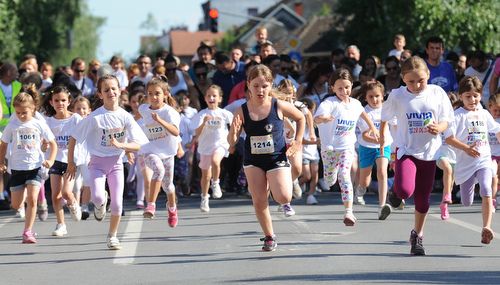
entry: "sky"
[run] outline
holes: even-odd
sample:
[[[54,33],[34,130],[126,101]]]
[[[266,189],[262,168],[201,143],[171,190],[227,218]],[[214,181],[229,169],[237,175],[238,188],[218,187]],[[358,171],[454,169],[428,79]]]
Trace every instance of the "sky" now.
[[[120,54],[128,61],[138,55],[140,39],[141,35],[160,35],[163,29],[168,30],[170,26],[187,25],[190,31],[196,31],[199,23],[203,16],[202,13],[201,4],[207,0],[87,0],[88,6],[91,14],[97,16],[104,17],[106,21],[103,26],[99,29],[100,43],[97,49],[97,56],[100,61],[107,62],[115,54]],[[155,31],[141,29],[140,26],[147,18],[148,13],[152,13],[158,25],[158,29]]]

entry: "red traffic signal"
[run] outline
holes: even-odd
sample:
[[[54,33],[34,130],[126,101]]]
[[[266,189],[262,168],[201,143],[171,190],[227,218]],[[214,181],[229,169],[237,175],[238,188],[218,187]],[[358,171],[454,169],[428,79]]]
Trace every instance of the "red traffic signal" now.
[[[219,15],[219,13],[217,9],[213,8],[210,9],[208,14],[210,18],[215,19],[217,19]]]

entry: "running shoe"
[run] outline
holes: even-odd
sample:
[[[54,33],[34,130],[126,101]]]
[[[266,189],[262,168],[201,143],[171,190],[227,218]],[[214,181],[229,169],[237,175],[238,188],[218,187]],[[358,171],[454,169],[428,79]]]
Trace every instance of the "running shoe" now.
[[[80,205],[76,202],[76,199],[72,205],[68,205],[69,210],[73,220],[76,221],[80,221],[82,217],[82,213]]]
[[[306,204],[309,205],[314,205],[318,204],[318,200],[316,199],[314,195],[310,194],[312,195],[308,195],[306,200]]]
[[[55,229],[52,233],[52,236],[56,236],[61,237],[67,234],[67,229],[65,224],[57,224]]]
[[[412,255],[421,256],[425,255],[425,249],[423,246],[423,237],[418,236],[417,232],[414,230],[411,231],[410,239],[411,247],[410,254]]]
[[[365,201],[363,197],[364,196],[360,196],[356,195],[355,196],[353,200],[353,203],[356,205],[365,205]]]
[[[219,183],[220,182],[213,182],[210,186],[211,191],[212,189],[212,198],[217,199],[221,198],[223,194],[222,193]]]
[[[88,210],[82,210],[82,215],[81,219],[83,220],[87,220],[89,217],[90,216]]]
[[[145,208],[144,203],[143,201],[137,201],[136,204],[136,209],[141,210],[139,209],[143,209]]]
[[[168,219],[168,223],[171,228],[176,227],[178,223],[178,219],[177,208],[175,208],[172,212],[167,205]]]
[[[144,218],[153,219],[154,219],[155,215],[155,204],[150,203],[149,202],[144,210],[143,215]]]
[[[494,236],[494,235],[491,229],[485,227],[482,229],[481,236],[481,243],[486,244],[488,244],[493,240]]]
[[[205,196],[202,195],[201,197],[200,210],[203,212],[208,212],[210,211],[209,202],[209,195]]]
[[[25,218],[25,209],[26,208],[22,207],[17,210],[16,211],[15,218],[18,218],[24,220]]]
[[[106,214],[107,198],[107,193],[106,196],[104,200],[104,204],[103,204],[100,206],[94,205],[94,216],[97,221],[101,221],[105,218]]]
[[[443,201],[440,205],[441,218],[442,220],[446,220],[450,217],[448,207],[448,203],[444,202]]]
[[[403,210],[405,205],[405,201],[397,196],[395,192],[391,191],[388,198],[390,205],[394,208],[399,210]]]
[[[452,203],[452,199],[451,192],[450,194],[446,194],[443,196],[442,203],[446,203],[450,204]]]
[[[282,205],[282,207],[285,217],[290,217],[295,215],[295,211],[294,210],[289,203]]]
[[[353,211],[346,211],[344,217],[343,224],[344,222],[345,226],[354,226],[356,222],[356,219],[352,212]]]
[[[32,244],[37,242],[36,238],[35,237],[36,235],[37,234],[30,230],[24,230],[22,238],[23,236],[22,243],[25,244]]]
[[[263,241],[262,251],[264,251],[268,252],[276,250],[277,244],[276,237],[274,236],[267,236],[265,237],[260,239],[260,241]]]
[[[48,217],[48,207],[46,201],[44,201],[38,205],[37,208],[37,215],[40,221],[46,221]]]
[[[297,179],[293,181],[293,193],[292,191],[293,198],[298,199],[300,199],[302,196],[302,190]]]
[[[109,236],[108,234],[107,245],[108,249],[113,250],[120,250],[122,248],[121,244],[119,240],[116,236]]]
[[[386,204],[379,208],[378,217],[379,220],[384,220],[391,214],[392,210],[390,205]]]

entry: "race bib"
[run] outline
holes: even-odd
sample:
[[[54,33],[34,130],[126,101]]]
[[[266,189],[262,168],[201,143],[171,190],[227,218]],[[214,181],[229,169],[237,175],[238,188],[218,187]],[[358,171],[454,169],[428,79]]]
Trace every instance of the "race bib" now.
[[[468,132],[467,143],[469,145],[476,144],[477,149],[484,147],[488,145],[488,135],[486,121],[478,114],[468,114],[466,124]]]
[[[121,143],[125,142],[125,130],[122,128],[116,128],[114,129],[102,129],[103,133],[101,139],[101,146],[103,146],[107,147],[111,146],[111,139],[114,138],[119,142]]]
[[[267,135],[261,136],[250,136],[251,153],[254,154],[272,154],[274,151],[274,145],[273,138],[271,134]]]
[[[161,125],[157,124],[149,124],[151,125],[146,125],[147,131],[148,129],[147,136],[150,141],[152,141],[164,138],[166,137],[166,131]]]
[[[206,126],[208,126],[210,128],[216,129],[221,128],[222,124],[222,122],[221,118],[216,118],[218,117],[211,119],[206,122]]]
[[[17,148],[20,149],[32,149],[36,147],[40,142],[40,140],[38,134],[35,129],[24,128],[22,129],[18,129],[16,133],[17,139]]]

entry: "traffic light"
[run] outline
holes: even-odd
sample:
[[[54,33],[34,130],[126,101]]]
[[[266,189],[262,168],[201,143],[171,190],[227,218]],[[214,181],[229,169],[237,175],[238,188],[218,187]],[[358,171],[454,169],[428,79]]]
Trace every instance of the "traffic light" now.
[[[218,21],[219,13],[217,9],[213,8],[211,8],[208,13],[209,17],[209,28],[212,33],[217,33],[218,31]]]

